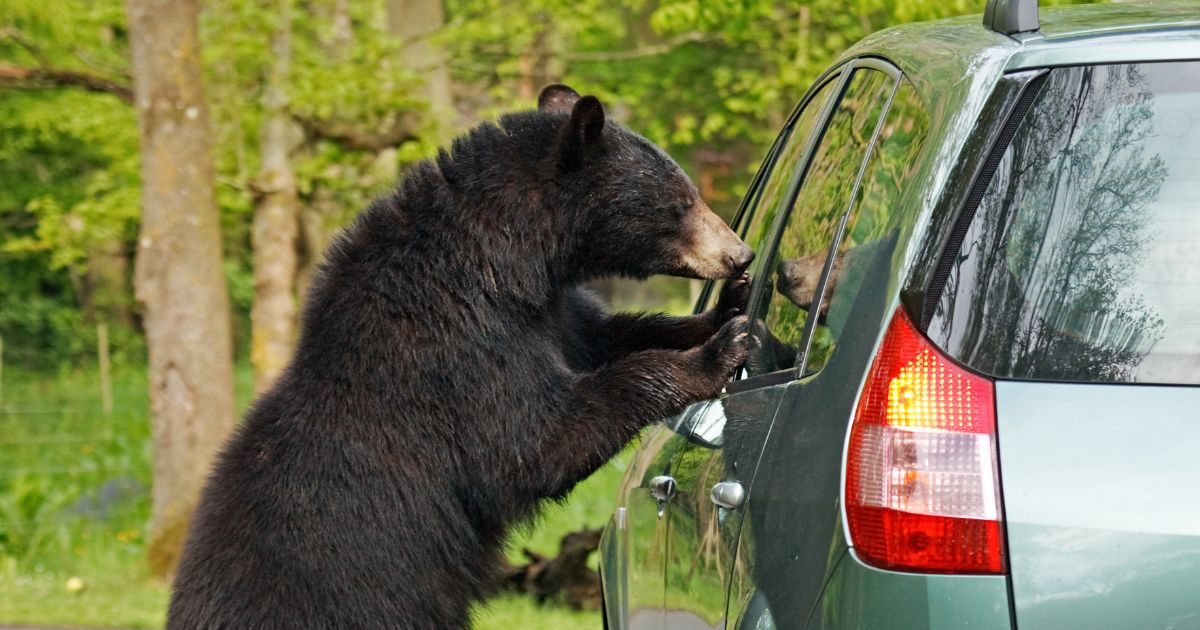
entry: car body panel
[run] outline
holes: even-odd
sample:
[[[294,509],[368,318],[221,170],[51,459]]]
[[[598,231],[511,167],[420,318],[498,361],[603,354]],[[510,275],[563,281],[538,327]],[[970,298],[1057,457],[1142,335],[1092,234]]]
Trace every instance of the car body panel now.
[[[1113,61],[1200,58],[1200,25],[1186,9],[1200,10],[1195,3],[1159,3],[1121,9],[1121,17],[1099,18],[1100,8],[1071,17],[1080,7],[1045,12],[1045,33],[1012,38],[983,30],[978,16],[896,27],[870,36],[844,53],[814,85],[826,80],[843,63],[874,56],[895,64],[915,88],[930,115],[929,133],[914,170],[893,206],[889,252],[873,265],[871,288],[855,309],[859,324],[843,343],[859,347],[840,369],[833,358],[824,371],[787,385],[782,404],[745,426],[759,426],[760,437],[742,443],[765,445],[747,497],[739,544],[728,548],[729,522],[696,518],[704,508],[720,515],[705,496],[713,475],[689,476],[690,507],[666,518],[692,518],[691,530],[719,523],[720,552],[694,568],[704,545],[673,545],[684,524],[671,523],[666,566],[663,624],[683,628],[1006,628],[1139,627],[1200,627],[1200,592],[1188,603],[1187,590],[1200,582],[1195,531],[1126,531],[1100,520],[1090,524],[1071,521],[1050,509],[1059,498],[1044,478],[1038,487],[1039,463],[1051,455],[1035,439],[1050,423],[1049,416],[1029,413],[1039,396],[1016,388],[1060,387],[1047,384],[999,383],[1001,475],[1005,502],[1009,499],[1009,475],[1014,475],[1017,503],[1006,506],[1012,580],[1005,576],[918,575],[877,570],[857,560],[841,522],[839,486],[847,429],[869,361],[879,343],[888,316],[899,306],[916,316],[922,312],[924,287],[985,158],[990,153],[1023,89],[1049,67]],[[1153,420],[1147,427],[1180,426],[1188,410],[1200,409],[1200,397],[1192,392],[1157,399],[1176,410]],[[725,619],[716,618],[714,603],[684,604],[686,598],[710,591],[715,579],[729,583]],[[1107,574],[1120,589],[1090,593],[1086,576],[1069,570],[1072,562]],[[1113,443],[1089,466],[1098,468],[1108,458],[1108,479],[1126,468]],[[711,450],[707,463],[724,469],[728,454],[695,441],[680,452]],[[1175,505],[1188,501],[1182,480],[1189,471],[1178,467],[1170,481]],[[1137,446],[1138,461],[1153,462],[1148,435],[1123,443]],[[1157,505],[1138,505],[1149,518],[1173,500],[1159,497]],[[1120,595],[1124,613],[1103,602],[1104,593]],[[1112,407],[1141,420],[1141,412],[1114,401]],[[1063,445],[1071,431],[1055,429],[1051,443]],[[1073,607],[1094,605],[1096,613],[1070,612]],[[1128,386],[1074,386],[1131,391]],[[1132,602],[1143,594],[1155,609]],[[1080,429],[1089,422],[1077,417],[1070,426]],[[829,393],[808,386],[826,381]],[[1163,518],[1178,519],[1179,513],[1158,512]],[[1042,427],[1022,417],[1040,417]],[[716,575],[697,576],[706,567]],[[1200,473],[1191,474],[1193,490]],[[1116,415],[1100,423],[1116,424]]]
[[[739,551],[748,566],[743,582],[731,585],[729,618],[740,622],[738,627],[756,627],[754,597],[780,627],[797,627],[804,622],[820,594],[824,582],[844,548],[844,539],[838,525],[843,441],[862,382],[890,308],[895,306],[888,293],[888,268],[895,241],[879,246],[837,348],[822,371],[791,384],[777,413],[747,504]]]
[[[826,336],[817,353],[801,339],[798,356],[814,358],[808,365],[819,372],[797,380],[798,368],[792,367],[775,421],[757,441],[766,444],[744,509],[746,513],[737,554],[747,569],[734,573],[729,596],[729,618],[738,628],[757,627],[768,618],[788,628],[803,624],[824,583],[825,570],[837,556],[830,543],[839,538],[836,528],[842,439],[861,379],[874,349],[894,284],[889,281],[898,238],[891,201],[906,187],[909,161],[885,176],[874,158],[883,145],[894,158],[891,139],[899,140],[906,156],[923,154],[926,126],[922,103],[913,97],[912,87],[894,82],[895,74],[889,72],[887,99],[857,95],[838,105],[838,111],[878,112],[848,126],[845,119],[825,136],[830,152],[819,152],[809,193],[823,190],[830,180],[822,179],[845,164],[852,164],[866,192],[849,196],[835,207],[843,225],[858,226],[835,232],[807,229],[809,222],[794,224],[795,217],[824,216],[813,211],[825,198],[802,191],[793,212],[776,241],[780,252],[769,255],[769,260],[811,251],[808,247],[819,242],[822,259],[830,252],[838,252],[842,279],[821,312]],[[865,145],[840,141],[850,129],[873,139]],[[771,314],[785,298],[799,304],[791,293],[771,291]],[[811,339],[816,318],[806,319],[805,339]],[[834,227],[838,221],[821,217],[820,226]],[[894,183],[875,188],[880,180]],[[871,133],[890,127],[888,134]],[[885,134],[889,140],[875,144]]]
[[[745,491],[751,491],[752,479],[766,433],[774,418],[784,385],[746,391],[695,404],[684,415],[693,421],[686,427],[680,427],[674,440],[687,441],[672,471],[679,489],[667,513],[669,524],[669,548],[666,561],[665,590],[667,629],[678,630],[724,628],[726,612],[726,594],[730,580],[746,571],[744,555],[739,557],[737,547],[743,523],[744,510],[719,508],[710,498],[711,487],[720,482],[739,482]]]
[[[1006,522],[1017,621],[1022,629],[1084,627],[1091,629],[1200,627],[1200,503],[1195,499],[1200,477],[1200,387],[1075,384],[1001,381],[996,386],[999,445]]]
[[[605,576],[604,592],[609,619],[619,619],[622,627],[631,630],[661,630],[664,626],[664,594],[663,590],[668,520],[664,517],[671,504],[658,502],[650,493],[650,482],[656,476],[669,475],[679,448],[671,448],[671,439],[675,434],[672,426],[677,417],[655,425],[642,438],[623,479],[617,510],[601,541],[602,557],[609,558],[614,554],[621,559],[609,564]]]
[[[961,98],[962,88],[974,80],[997,79],[996,67],[1004,72],[1069,65],[1141,61],[1195,59],[1200,41],[1200,8],[1191,0],[1180,1],[1042,9],[1042,31],[1021,35],[1019,40],[982,29],[979,15],[897,26],[870,35],[844,53],[838,62],[865,54],[884,56],[900,67],[931,102],[931,110],[937,112],[936,101],[953,102]]]
[[[1200,58],[1200,24],[1172,31],[1085,38],[1067,41],[1045,40],[1034,40],[1027,46],[1013,53],[1006,65],[1006,70],[1011,71],[1024,69],[1129,62],[1174,61]]]
[[[1011,630],[1012,626],[1007,600],[1007,579],[1003,576],[921,575],[883,571],[863,564],[852,551],[845,554],[825,587],[820,603],[814,610],[806,627],[812,629],[903,630],[945,630],[967,628],[974,630]]]
[[[1166,29],[1200,25],[1200,13],[1194,0],[1177,0],[1165,1],[1159,0],[1154,2],[1147,2],[1043,8],[1039,12],[1041,32],[1047,39],[1056,40],[1122,32],[1152,32]]]

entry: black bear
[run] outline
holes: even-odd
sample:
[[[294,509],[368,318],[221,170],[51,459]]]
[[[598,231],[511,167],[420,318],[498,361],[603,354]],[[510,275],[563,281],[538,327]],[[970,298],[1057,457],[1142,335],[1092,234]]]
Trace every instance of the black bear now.
[[[454,140],[451,149],[413,167],[395,191],[364,210],[331,246],[306,301],[295,356],[275,386],[256,401],[214,465],[189,532],[173,588],[168,629],[462,628],[469,623],[469,608],[491,588],[508,528],[531,517],[541,501],[562,497],[617,452],[647,424],[719,392],[749,349],[744,307],[751,250],[704,204],[692,183],[662,149],[606,118],[600,101],[558,84],[542,90],[537,110],[510,114]],[[580,284],[612,273],[636,278],[663,273],[700,278],[732,278],[713,312],[687,317],[607,314]]]

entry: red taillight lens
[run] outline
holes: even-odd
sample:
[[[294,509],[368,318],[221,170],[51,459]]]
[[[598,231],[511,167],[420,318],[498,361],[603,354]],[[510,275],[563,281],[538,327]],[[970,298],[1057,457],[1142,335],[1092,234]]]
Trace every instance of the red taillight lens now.
[[[852,425],[847,461],[846,510],[852,544],[862,561],[886,569],[946,573],[1002,573],[1004,569],[995,451],[994,387],[990,380],[968,372],[945,358],[917,330],[902,310],[896,312],[871,368]]]

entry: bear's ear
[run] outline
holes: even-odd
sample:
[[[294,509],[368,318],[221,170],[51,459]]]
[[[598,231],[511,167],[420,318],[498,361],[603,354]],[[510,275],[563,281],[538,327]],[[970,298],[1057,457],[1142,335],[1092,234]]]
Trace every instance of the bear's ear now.
[[[543,88],[538,98],[537,105],[538,111],[568,113],[580,98],[580,94],[568,86],[561,84],[552,84]]]
[[[563,129],[563,157],[568,166],[578,164],[585,150],[600,141],[605,121],[605,116],[603,108],[599,100],[591,95],[580,98],[572,109],[570,118]]]

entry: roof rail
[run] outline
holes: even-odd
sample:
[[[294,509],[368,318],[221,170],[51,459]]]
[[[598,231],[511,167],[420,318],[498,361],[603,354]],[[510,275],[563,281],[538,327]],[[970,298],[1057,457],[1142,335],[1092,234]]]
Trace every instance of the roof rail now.
[[[983,25],[987,28],[998,33],[1008,36],[1024,32],[1037,31],[1040,27],[1037,0],[988,0],[983,17]]]

